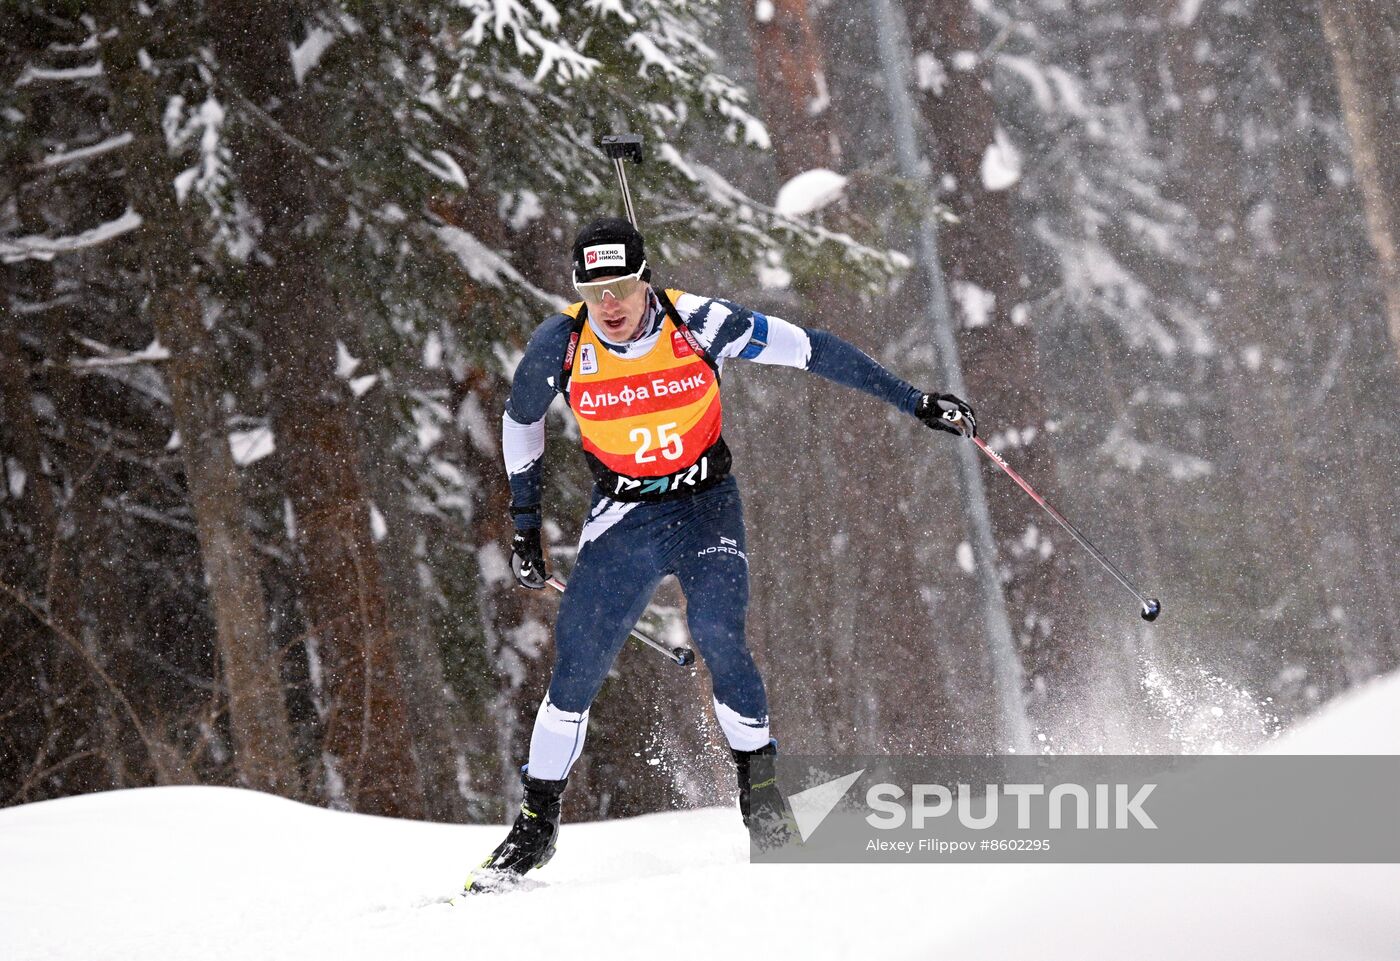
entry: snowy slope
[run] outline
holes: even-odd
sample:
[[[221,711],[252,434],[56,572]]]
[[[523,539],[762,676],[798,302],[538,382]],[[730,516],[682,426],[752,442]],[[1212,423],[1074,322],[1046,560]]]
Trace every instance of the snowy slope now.
[[[441,901],[502,835],[502,828],[421,824],[326,811],[251,792],[217,788],[177,787],[116,792],[0,809],[0,961],[153,961],[285,958],[333,961],[397,958],[785,958],[1240,959],[1394,959],[1400,956],[1400,866],[902,865],[840,866],[749,865],[736,811],[709,809],[566,827],[558,854],[535,889],[451,906]],[[1273,746],[1274,751],[1400,753],[1400,683],[1397,676],[1343,699]]]

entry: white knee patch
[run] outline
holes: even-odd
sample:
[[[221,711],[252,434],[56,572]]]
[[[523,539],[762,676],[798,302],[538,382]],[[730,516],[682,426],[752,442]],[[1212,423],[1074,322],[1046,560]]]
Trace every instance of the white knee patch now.
[[[742,751],[752,751],[765,746],[770,741],[770,731],[767,717],[755,718],[746,717],[713,698],[716,715],[722,730],[731,748]]]
[[[589,712],[576,713],[565,711],[553,705],[546,694],[537,714],[532,734],[527,771],[530,776],[541,779],[558,780],[565,778],[582,751],[586,736]]]

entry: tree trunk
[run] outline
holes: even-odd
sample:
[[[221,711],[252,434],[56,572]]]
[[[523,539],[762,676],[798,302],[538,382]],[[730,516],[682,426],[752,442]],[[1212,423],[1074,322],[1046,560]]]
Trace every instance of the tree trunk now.
[[[767,125],[773,133],[774,153],[780,180],[785,180],[805,170],[824,167],[834,168],[839,160],[839,143],[832,128],[827,108],[829,100],[821,48],[808,9],[808,0],[776,0],[772,4],[746,3],[758,80],[758,92]],[[760,20],[760,9],[767,17]]]
[[[406,707],[388,624],[382,572],[370,533],[368,504],[344,385],[336,379],[333,304],[320,266],[318,221],[335,221],[333,191],[325,186],[326,173],[304,152],[317,103],[295,82],[288,53],[297,10],[248,0],[221,0],[210,5],[215,49],[221,59],[224,79],[235,91],[235,104],[256,103],[263,117],[242,108],[234,161],[249,201],[262,222],[259,251],[248,270],[253,312],[271,362],[270,382],[278,455],[293,510],[304,569],[299,589],[313,635],[319,639],[328,703],[324,724],[330,793],[361,812],[414,818],[422,814],[422,790],[413,754]]]
[[[1396,88],[1396,78],[1400,76],[1400,8],[1383,0],[1319,0],[1325,36],[1334,62],[1345,122],[1352,146],[1352,158],[1364,201],[1370,242],[1375,251],[1387,306],[1388,325],[1394,348],[1400,358],[1400,154],[1395,147],[1400,131],[1400,94]]]
[[[150,300],[151,317],[160,340],[172,351],[168,374],[176,425],[182,440],[182,454],[215,621],[217,638],[228,691],[230,725],[235,748],[234,763],[244,784],[253,788],[295,797],[301,790],[280,675],[270,647],[265,603],[258,562],[246,522],[247,510],[231,456],[215,386],[216,345],[203,325],[197,296],[187,281],[162,288]]]
[[[61,296],[60,261],[29,259],[4,266],[7,294],[25,297],[37,307],[29,326],[44,364],[25,367],[19,317],[5,317],[4,350],[7,427],[17,435],[19,452],[26,462],[26,492],[40,511],[31,530],[32,569],[20,580],[42,603],[48,617],[34,679],[44,696],[44,709],[52,728],[76,733],[76,743],[90,745],[93,761],[69,772],[88,791],[132,786],[120,736],[125,722],[114,707],[110,684],[98,683],[104,655],[88,626],[102,619],[91,610],[93,593],[83,577],[84,560],[97,552],[99,503],[93,471],[103,456],[88,450],[76,428],[82,417],[81,388],[68,363],[73,351],[73,332],[79,321],[69,298]],[[13,149],[0,156],[0,167],[12,191],[20,235],[45,234],[55,227],[49,221],[54,184],[33,174],[54,129],[65,117],[60,93],[42,88],[30,93],[24,120],[17,123]],[[16,62],[26,47],[36,55],[53,43],[74,39],[59,23],[30,18],[14,33]],[[45,445],[34,403],[35,395],[45,395],[54,411],[48,425],[55,442]],[[159,759],[151,758],[155,779],[162,777]]]
[[[392,452],[366,469],[366,478],[385,523],[378,550],[384,574],[393,637],[409,713],[416,759],[424,782],[426,815],[437,821],[462,822],[470,819],[467,804],[459,783],[459,763],[465,764],[462,742],[467,728],[465,717],[448,686],[440,638],[434,624],[432,599],[428,595],[419,571],[429,562],[424,556],[426,542],[432,534],[430,521],[414,509],[400,475],[400,463],[394,454],[395,439],[402,426],[394,421],[388,386],[374,388],[356,407],[364,414],[367,432],[376,448]],[[430,372],[422,377],[404,369],[399,376],[411,379],[411,386],[429,395],[442,387],[431,374],[439,373],[443,382],[448,380],[447,372]],[[449,432],[432,452],[452,464],[459,464],[458,436]]]
[[[899,502],[889,482],[902,474],[891,463],[907,453],[894,448],[890,429],[854,429],[853,424],[879,424],[884,413],[876,401],[852,395],[847,389],[799,375],[780,383],[783,429],[760,431],[750,470],[773,474],[766,497],[745,505],[752,518],[753,623],[756,645],[775,668],[769,679],[776,703],[775,728],[789,731],[788,749],[878,751],[883,736],[876,709],[876,672],[859,667],[858,658],[874,661],[905,637],[925,634],[909,617],[890,618],[879,595],[859,589],[866,578],[913,597],[910,565],[898,562],[899,547],[869,555],[864,547],[893,537],[887,525],[873,524],[866,504]],[[746,3],[760,105],[773,139],[775,172],[780,185],[808,170],[840,168],[840,141],[832,122],[822,47],[806,0],[779,0],[770,6]],[[826,276],[794,278],[798,315],[787,318],[804,326],[828,330],[875,354],[867,310],[855,292]],[[854,225],[842,201],[818,215],[832,228],[845,231]],[[745,406],[772,406],[767,387],[755,385],[746,390]],[[787,583],[822,585],[841,592],[835,604],[824,590],[783,590]],[[813,505],[794,518],[788,508],[794,497]],[[784,497],[782,483],[796,488]],[[889,570],[873,571],[893,560]]]
[[[234,766],[246,787],[295,797],[302,793],[280,675],[270,647],[266,605],[252,539],[246,523],[247,508],[230,451],[220,403],[218,347],[203,321],[192,256],[201,243],[194,217],[177,203],[170,185],[181,166],[170,157],[159,123],[163,104],[152,77],[135,62],[141,39],[130,30],[126,35],[112,47],[109,68],[124,96],[114,100],[114,113],[136,138],[128,150],[132,206],[145,218],[136,240],[145,248],[151,294],[146,309],[156,334],[171,356],[165,370],[201,551],[227,691]]]
[[[988,86],[986,61],[964,62],[982,48],[974,6],[964,0],[933,4],[906,3],[911,43],[923,74],[915,101],[932,138],[931,150],[944,186],[941,198],[956,218],[939,231],[943,269],[957,309],[959,347],[982,434],[1052,503],[1060,503],[1051,433],[1054,425],[1046,404],[1032,318],[1019,313],[1022,273],[1008,183],[990,178],[1006,170],[988,162],[1005,155]],[[1003,588],[1030,684],[1055,699],[1094,679],[1090,668],[1097,645],[1086,633],[1088,597],[1072,559],[1073,543],[1011,483],[992,468],[984,468],[999,562],[1010,574]]]
[[[30,533],[32,546],[36,554],[49,549],[57,527],[57,512],[53,485],[44,466],[41,437],[34,414],[27,368],[17,332],[17,318],[11,316],[6,302],[0,302],[0,396],[6,431],[12,445],[11,457],[24,473],[25,483],[20,493],[21,503],[28,501],[31,507],[23,512],[34,520]]]

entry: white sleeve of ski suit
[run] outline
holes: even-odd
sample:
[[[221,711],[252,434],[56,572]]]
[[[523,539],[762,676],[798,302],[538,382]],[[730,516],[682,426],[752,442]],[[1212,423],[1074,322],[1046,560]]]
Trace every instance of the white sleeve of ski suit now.
[[[545,418],[531,424],[520,424],[507,413],[503,415],[502,430],[502,448],[504,461],[508,475],[518,475],[529,469],[543,455],[545,448]]]
[[[676,306],[679,313],[719,366],[725,358],[736,357],[761,363],[796,367],[885,401],[911,415],[915,414],[922,392],[901,379],[850,343],[826,331],[805,328],[776,317],[772,317],[727,301],[684,295],[678,299]]]
[[[780,365],[806,369],[811,359],[812,345],[806,330],[781,318],[765,315],[728,301],[686,294],[676,300],[677,311],[718,364],[735,357],[767,364]]]
[[[769,314],[766,318],[766,340],[761,343],[755,339],[760,332],[755,325],[739,354],[758,363],[807,369],[811,360],[812,344],[806,329]]]

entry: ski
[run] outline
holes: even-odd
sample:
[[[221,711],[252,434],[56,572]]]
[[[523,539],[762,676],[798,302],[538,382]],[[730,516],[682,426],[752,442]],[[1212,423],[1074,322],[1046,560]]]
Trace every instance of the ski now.
[[[455,906],[469,901],[477,896],[531,890],[547,886],[542,882],[532,879],[513,871],[482,867],[472,873],[467,879],[462,891],[448,899],[448,903]]]

